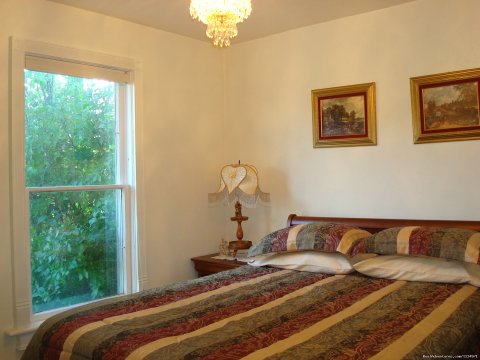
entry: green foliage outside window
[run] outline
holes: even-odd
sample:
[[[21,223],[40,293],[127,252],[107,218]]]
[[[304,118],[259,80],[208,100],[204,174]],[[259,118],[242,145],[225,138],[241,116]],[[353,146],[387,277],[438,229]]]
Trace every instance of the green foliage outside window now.
[[[31,275],[33,311],[38,312],[92,300],[117,294],[123,291],[119,277],[119,237],[117,224],[120,211],[120,190],[80,190],[68,191],[30,192],[30,233]],[[25,70],[26,182],[28,187],[96,185],[115,184],[117,155],[116,134],[116,83]]]

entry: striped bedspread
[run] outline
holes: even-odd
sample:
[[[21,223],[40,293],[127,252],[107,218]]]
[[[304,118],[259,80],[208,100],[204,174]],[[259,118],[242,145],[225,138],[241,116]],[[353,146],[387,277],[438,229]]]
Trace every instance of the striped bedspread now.
[[[480,333],[480,290],[470,285],[411,282],[369,278],[361,275],[333,275],[244,266],[238,269],[164,287],[67,311],[46,321],[34,336],[23,356],[24,360],[47,359],[69,359],[73,360],[102,359],[109,360],[132,359],[296,359],[420,359],[451,355],[477,355]]]

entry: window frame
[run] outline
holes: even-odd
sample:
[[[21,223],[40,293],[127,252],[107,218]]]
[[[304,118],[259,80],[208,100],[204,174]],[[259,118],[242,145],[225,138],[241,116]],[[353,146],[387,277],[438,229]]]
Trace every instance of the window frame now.
[[[29,40],[10,38],[11,53],[10,72],[11,168],[12,229],[15,328],[6,331],[8,335],[17,337],[17,349],[23,350],[35,329],[48,317],[65,309],[59,309],[33,315],[31,292],[29,207],[29,193],[40,189],[26,187],[25,160],[25,111],[24,74],[27,58],[32,56],[42,59],[65,62],[69,67],[77,65],[79,69],[93,67],[110,71],[121,70],[128,78],[123,90],[117,92],[123,118],[120,122],[117,132],[120,154],[120,159],[117,169],[119,177],[117,183],[109,185],[44,187],[40,191],[74,191],[78,188],[87,190],[118,189],[122,191],[123,222],[122,229],[125,247],[124,254],[125,293],[132,293],[144,289],[148,278],[142,270],[146,267],[143,247],[140,241],[142,228],[137,219],[141,217],[140,194],[141,172],[137,171],[142,160],[141,147],[137,145],[139,141],[139,111],[134,109],[140,108],[139,98],[140,66],[136,60]]]

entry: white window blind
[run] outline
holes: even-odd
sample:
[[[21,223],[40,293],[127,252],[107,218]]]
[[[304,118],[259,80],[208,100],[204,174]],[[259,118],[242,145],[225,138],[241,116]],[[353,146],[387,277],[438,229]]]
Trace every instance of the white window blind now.
[[[78,63],[37,56],[27,55],[25,58],[25,68],[30,70],[58,74],[95,79],[100,79],[120,83],[128,83],[130,80],[130,74],[128,71],[94,64]]]

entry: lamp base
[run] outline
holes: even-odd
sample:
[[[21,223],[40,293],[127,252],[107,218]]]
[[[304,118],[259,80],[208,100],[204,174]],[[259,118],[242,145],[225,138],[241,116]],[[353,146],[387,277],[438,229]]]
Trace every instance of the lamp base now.
[[[229,250],[232,250],[233,252],[233,256],[236,256],[236,254],[238,250],[244,250],[248,249],[252,246],[252,242],[251,241],[241,240],[238,240],[234,241],[230,241],[228,246]]]

